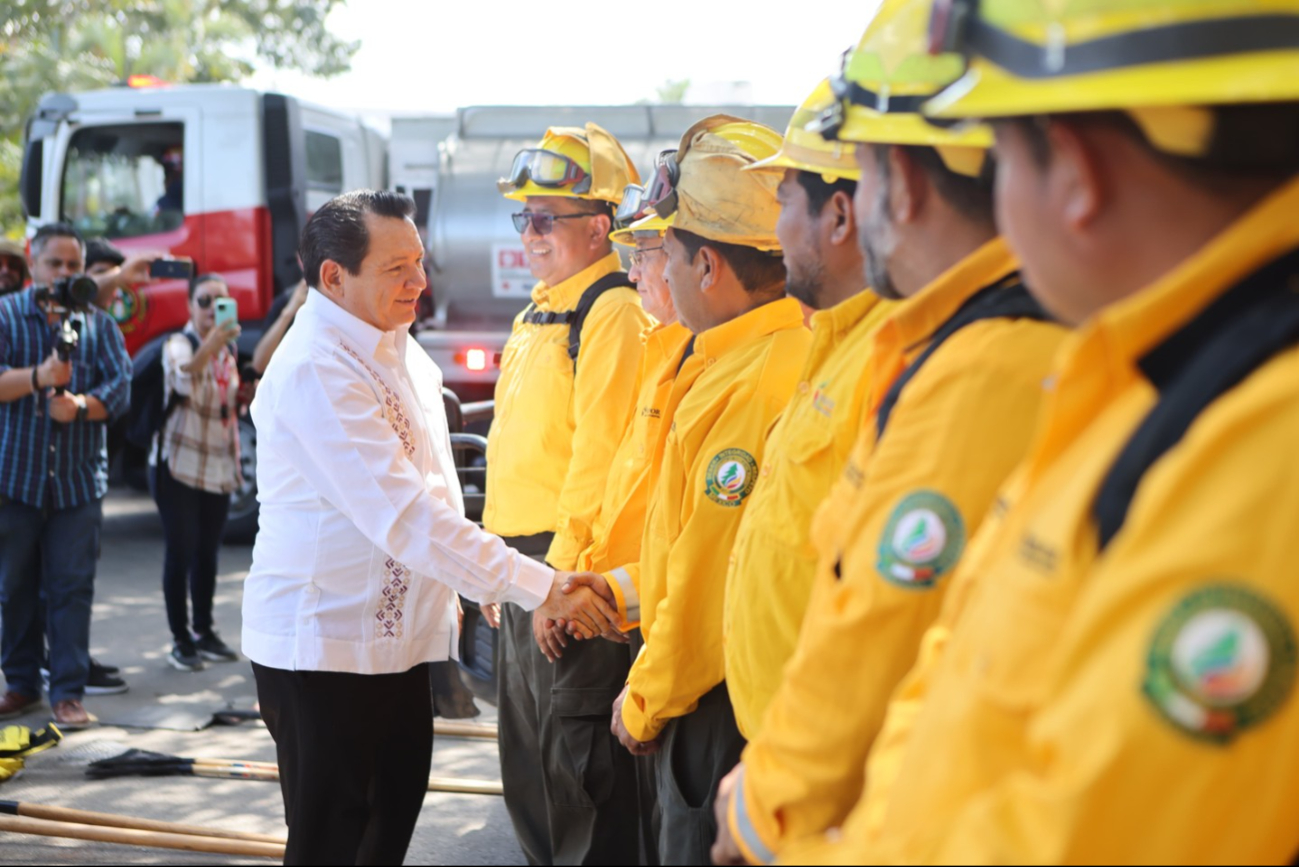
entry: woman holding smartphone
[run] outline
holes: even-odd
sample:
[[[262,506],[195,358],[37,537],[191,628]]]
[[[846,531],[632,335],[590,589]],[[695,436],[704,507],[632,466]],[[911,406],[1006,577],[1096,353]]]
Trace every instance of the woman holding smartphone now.
[[[217,274],[203,274],[191,279],[189,289],[190,320],[182,331],[169,337],[163,347],[164,406],[170,408],[150,454],[150,483],[164,527],[165,545],[163,588],[169,624],[175,644],[167,660],[176,669],[195,672],[203,667],[203,661],[236,661],[239,656],[218,637],[212,618],[218,556],[232,492],[240,485],[239,439],[237,418],[238,366],[233,343],[240,333],[236,312],[225,280]],[[192,627],[188,614],[187,595],[193,603]]]

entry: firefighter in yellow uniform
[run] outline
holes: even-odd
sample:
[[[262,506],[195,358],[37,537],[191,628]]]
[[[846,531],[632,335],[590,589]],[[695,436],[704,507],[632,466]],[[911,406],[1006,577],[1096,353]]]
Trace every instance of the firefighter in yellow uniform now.
[[[868,791],[835,843],[801,848],[790,859],[852,863],[1291,863],[1299,849],[1294,807],[1299,800],[1299,703],[1294,696],[1299,602],[1294,536],[1299,517],[1299,293],[1299,2],[1241,3],[1158,0],[1062,4],[1030,0],[984,0],[966,18],[937,16],[938,37],[972,55],[968,74],[925,109],[946,118],[989,117],[996,127],[1002,222],[1038,298],[1077,330],[1055,365],[1052,389],[1030,457],[1004,489],[1005,508],[962,569],[959,612],[946,612],[867,766]]]
[[[742,744],[723,682],[722,611],[726,564],[738,525],[757,478],[767,432],[792,393],[811,341],[798,302],[785,296],[785,272],[774,227],[779,214],[774,175],[742,171],[744,167],[778,152],[780,135],[760,124],[721,115],[702,120],[687,131],[676,154],[658,164],[648,195],[660,217],[676,216],[665,236],[666,276],[677,314],[694,338],[676,360],[676,378],[668,398],[651,469],[651,490],[640,560],[640,623],[645,645],[632,667],[627,687],[615,706],[614,723],[622,743],[638,755],[659,751],[657,791],[662,820],[658,857],[663,864],[706,863],[712,836],[710,804],[719,777],[737,760]]]
[[[862,425],[868,380],[862,361],[869,353],[869,338],[893,305],[865,288],[864,265],[852,203],[858,172],[851,143],[832,142],[805,128],[835,102],[828,81],[823,81],[792,117],[779,153],[750,167],[749,171],[771,172],[781,180],[776,192],[782,207],[776,230],[784,255],[788,294],[812,309],[813,345],[793,396],[769,436],[759,479],[741,522],[731,559],[726,590],[724,633],[727,686],[741,734],[750,740],[759,732],[766,707],[779,684],[784,666],[794,651],[815,572],[816,555],[809,538],[812,516],[841,472]]]
[[[839,484],[816,515],[813,539],[820,559],[802,631],[761,730],[722,790],[717,812],[724,821],[714,856],[719,862],[770,862],[796,839],[823,831],[841,821],[860,796],[864,763],[894,689],[912,665],[926,629],[934,622],[967,541],[985,520],[997,490],[1026,452],[1041,403],[1048,368],[1066,333],[1031,298],[1019,280],[1017,262],[994,227],[990,183],[980,170],[990,137],[987,128],[938,129],[916,113],[920,102],[961,72],[955,57],[930,58],[926,51],[926,10],[903,0],[886,0],[834,85],[840,100],[816,126],[829,135],[857,143],[855,156],[861,171],[855,200],[871,288],[886,297],[902,299],[873,335],[862,363],[869,376],[865,424]]]
[[[523,203],[522,212],[512,215],[538,282],[504,349],[496,392],[495,416],[488,440],[488,468],[484,526],[521,551],[570,570],[588,544],[614,455],[634,409],[641,334],[649,321],[609,239],[614,209],[626,185],[639,178],[618,140],[595,124],[549,129],[536,148],[521,150],[500,186],[506,197]],[[608,825],[601,815],[623,816],[636,808],[634,763],[622,760],[604,736],[608,718],[582,704],[583,686],[626,670],[625,649],[600,641],[577,642],[557,665],[549,665],[536,645],[531,614],[508,604],[503,609],[498,674],[500,750],[506,804],[522,849],[530,863],[624,863],[636,853],[595,830]],[[593,756],[604,756],[603,773],[588,772]]]

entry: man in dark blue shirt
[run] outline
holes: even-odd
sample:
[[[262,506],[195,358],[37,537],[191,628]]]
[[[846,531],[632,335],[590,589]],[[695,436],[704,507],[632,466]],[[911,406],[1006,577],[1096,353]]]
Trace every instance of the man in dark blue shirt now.
[[[54,351],[59,315],[52,305],[38,300],[36,286],[0,299],[0,662],[7,688],[0,700],[0,720],[27,712],[39,701],[41,686],[42,635],[48,628],[51,702],[54,720],[66,729],[81,728],[96,722],[82,704],[89,660],[89,627],[104,494],[107,489],[106,423],[127,411],[131,365],[120,330],[107,314],[96,308],[72,314],[73,324],[79,324],[80,342],[69,361],[60,361]],[[43,227],[31,241],[33,259],[55,262],[39,276],[45,281],[81,272],[85,245],[74,229],[63,224]],[[44,625],[37,614],[42,594],[49,609]]]

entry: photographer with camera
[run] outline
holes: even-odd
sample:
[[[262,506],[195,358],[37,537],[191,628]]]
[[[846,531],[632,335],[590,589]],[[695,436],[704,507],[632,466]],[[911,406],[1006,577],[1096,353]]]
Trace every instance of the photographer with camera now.
[[[0,663],[7,689],[0,701],[0,720],[29,712],[40,700],[43,627],[49,631],[50,695],[54,721],[65,729],[85,728],[97,721],[82,706],[89,666],[89,624],[107,474],[105,423],[123,414],[128,405],[131,364],[120,330],[109,316],[92,303],[102,284],[81,275],[85,245],[75,229],[62,223],[42,227],[31,240],[34,286],[0,299]],[[100,280],[130,279],[137,265]],[[44,624],[38,612],[42,595],[48,608]]]

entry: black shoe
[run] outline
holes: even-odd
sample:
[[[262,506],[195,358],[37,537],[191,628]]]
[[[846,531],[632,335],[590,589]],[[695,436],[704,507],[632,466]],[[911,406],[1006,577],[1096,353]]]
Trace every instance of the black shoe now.
[[[120,675],[121,671],[120,667],[113,665],[104,664],[91,657],[89,662],[92,672],[98,669],[109,675]]]
[[[206,660],[216,662],[235,662],[239,660],[239,655],[222,641],[215,632],[210,632],[205,635],[197,636],[195,642],[195,647],[199,655]]]
[[[185,646],[175,645],[167,657],[167,662],[174,668],[181,671],[196,672],[204,668],[202,660],[193,646]]]
[[[85,690],[85,695],[109,695],[125,693],[129,688],[125,680],[117,674],[118,669],[98,665],[92,658]]]

